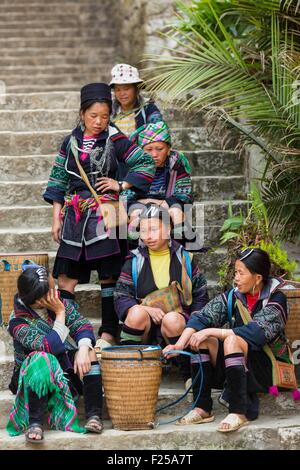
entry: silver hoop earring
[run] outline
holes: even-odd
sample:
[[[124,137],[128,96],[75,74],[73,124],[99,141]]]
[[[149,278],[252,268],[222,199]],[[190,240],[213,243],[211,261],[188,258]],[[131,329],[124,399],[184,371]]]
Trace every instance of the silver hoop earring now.
[[[80,128],[83,133],[85,129],[85,125],[83,121],[80,121]]]

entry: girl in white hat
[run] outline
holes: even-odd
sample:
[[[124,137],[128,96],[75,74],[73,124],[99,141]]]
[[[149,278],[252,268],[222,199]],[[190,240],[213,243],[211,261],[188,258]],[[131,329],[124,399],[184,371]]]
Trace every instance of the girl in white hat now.
[[[112,120],[125,135],[135,142],[140,130],[144,129],[145,125],[149,123],[154,123],[163,120],[162,115],[155,103],[151,100],[146,101],[140,93],[140,89],[143,82],[139,75],[138,69],[128,64],[117,64],[112,68],[111,73],[112,77],[110,85],[113,89],[115,98],[113,104],[113,111]]]

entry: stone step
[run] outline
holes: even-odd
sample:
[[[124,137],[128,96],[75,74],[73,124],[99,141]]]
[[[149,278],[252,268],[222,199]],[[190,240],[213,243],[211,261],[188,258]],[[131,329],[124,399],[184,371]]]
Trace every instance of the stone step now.
[[[21,36],[25,30],[29,30],[38,28],[41,29],[49,29],[49,30],[61,28],[79,28],[83,26],[80,17],[74,17],[72,18],[50,17],[46,20],[42,20],[38,18],[33,17],[25,19],[22,20],[19,16],[16,20],[12,21],[10,17],[3,21],[0,20],[0,26],[1,30],[6,28],[11,30],[20,32]],[[102,25],[107,24],[102,19],[98,17],[97,22]]]
[[[39,450],[100,450],[151,450],[155,449],[182,450],[186,453],[190,449],[223,450],[227,449],[244,450],[298,450],[300,445],[299,412],[292,414],[285,414],[277,416],[269,415],[261,415],[258,420],[252,422],[235,433],[222,433],[216,432],[217,427],[222,419],[226,416],[226,411],[220,410],[216,413],[216,420],[212,423],[205,423],[200,426],[191,425],[185,426],[177,426],[173,424],[161,424],[152,430],[132,431],[122,431],[114,430],[110,421],[104,420],[104,430],[101,435],[72,433],[68,432],[46,430],[43,444],[39,444]],[[26,443],[23,435],[11,438],[3,428],[0,432],[0,448],[5,450],[32,449],[37,447]],[[7,406],[3,410],[3,425],[6,424]],[[162,416],[161,422],[167,419]],[[82,417],[80,422],[84,423]],[[174,414],[169,417],[174,418]]]
[[[231,433],[227,434],[216,432],[216,428],[225,415],[221,415],[214,424],[201,424],[201,430],[195,425],[180,427],[173,424],[161,426],[157,429],[149,431],[132,431],[128,432],[109,429],[110,423],[105,424],[105,430],[101,435],[81,434],[57,431],[46,431],[43,444],[39,444],[39,450],[107,450],[124,451],[147,450],[181,450],[187,455],[189,450],[299,450],[300,436],[297,417],[290,417],[286,419],[270,418],[261,419],[241,429],[240,433]],[[4,429],[0,433],[1,449],[12,450],[36,449],[36,445],[26,444],[23,435],[11,438]],[[159,459],[148,456],[156,464]],[[196,464],[195,459],[191,460]]]
[[[79,109],[41,110],[21,110],[20,111],[6,110],[0,111],[0,127],[2,131],[11,131],[15,132],[20,131],[48,131],[60,129],[62,126],[70,128],[75,127],[77,122],[79,119]],[[99,76],[102,71],[101,67],[89,66],[86,66],[74,68],[73,66],[64,66],[65,72],[69,68],[70,71],[68,75],[69,80],[72,79],[72,75],[76,77],[75,81],[81,75],[91,74],[95,77]],[[110,65],[106,65],[106,72],[110,69]],[[37,80],[42,75],[37,75]],[[53,75],[53,81],[55,81],[55,75]],[[50,65],[49,70],[53,69]],[[82,73],[79,72],[81,68]]]
[[[79,108],[79,91],[73,92],[31,93],[9,93],[0,95],[0,102],[1,110],[15,110],[46,109]],[[53,103],[53,108],[52,107],[52,101]]]
[[[211,133],[206,126],[200,127],[193,127],[189,126],[185,127],[181,126],[172,129],[173,135],[173,144],[174,148],[180,148],[184,153],[188,151],[196,151],[199,147],[203,150],[220,149],[222,148],[221,139],[222,141],[222,135],[217,134],[219,132]],[[234,150],[236,147],[237,141],[233,139],[227,145],[227,150]]]
[[[40,56],[49,57],[57,57],[59,58],[68,57],[74,60],[78,57],[87,57],[94,61],[98,57],[98,53],[100,58],[103,53],[114,57],[115,52],[115,48],[111,41],[105,48],[105,50],[99,45],[95,45],[95,40],[88,48],[84,47],[79,44],[72,44],[68,47],[62,43],[57,47],[44,46],[40,45],[36,47],[20,46],[20,44],[14,47],[13,50],[2,47],[1,54],[2,60],[13,56],[22,58],[27,57],[32,58]]]
[[[56,155],[12,156],[0,156],[0,181],[13,181],[25,179],[29,179],[33,181],[47,180],[49,176]],[[202,151],[190,152],[186,154],[192,168],[192,175],[205,176],[212,176],[217,174],[217,165],[216,161],[222,162],[222,167],[218,168],[221,174],[220,168],[222,168],[222,175],[226,176],[239,174],[242,175],[243,163],[241,160],[240,165],[236,165],[236,154],[232,152],[225,153],[218,150]],[[78,112],[73,111],[69,113],[66,111],[66,120],[70,114],[70,120],[75,124],[78,117]],[[9,112],[0,112],[0,121],[5,120],[5,116],[9,117],[7,121],[12,120]],[[54,123],[58,124],[57,120],[61,117],[59,110],[57,114],[53,113],[52,115]],[[31,122],[32,126],[38,126],[39,118],[38,113]],[[19,123],[25,122],[25,118],[21,119],[22,113],[19,113]],[[18,168],[18,173],[14,172],[16,167]],[[46,113],[45,111],[45,120],[47,120]],[[25,111],[24,116],[28,113]],[[26,123],[30,122],[26,119]]]
[[[204,149],[206,150],[185,151],[185,155],[188,159],[191,166],[191,174],[201,176],[215,175],[222,174],[223,176],[238,175],[245,175],[245,168],[247,161],[247,156],[245,155],[240,156],[235,150],[216,150],[214,149],[210,150]]]
[[[260,418],[253,423],[258,424],[260,420],[264,417],[282,418],[283,419],[297,414],[299,419],[300,408],[299,401],[295,402],[291,396],[291,392],[282,392],[277,398],[264,394],[260,394]],[[164,369],[159,391],[157,405],[156,410],[175,401],[183,395],[184,391],[183,383],[178,376],[177,367],[176,370],[172,371],[170,377]],[[15,397],[7,388],[0,392],[0,407],[1,411],[0,418],[0,429],[4,429],[7,423],[7,418]],[[193,396],[189,396],[177,405],[157,414],[156,418],[158,422],[162,421],[160,416],[167,413],[171,416],[176,416],[185,412],[191,405]],[[214,415],[217,416],[224,415],[226,408],[217,401],[221,391],[215,390],[212,392]],[[78,405],[79,417],[84,415],[82,398]],[[104,402],[104,418],[110,419]]]
[[[13,372],[14,362],[14,356],[12,355],[7,355],[1,354],[0,357],[0,392],[7,389]],[[2,418],[2,407],[1,405],[0,410],[1,410],[0,415]],[[0,420],[2,419],[1,417]]]
[[[83,86],[87,83],[89,83],[89,80],[79,83],[75,83],[77,82],[66,84],[62,82],[51,85],[35,84],[26,85],[18,84],[10,85],[6,87],[7,93],[18,93],[23,94],[27,93],[29,94],[34,93],[38,93],[47,91],[51,93],[52,92],[67,92],[72,91],[76,92]],[[97,81],[107,82],[109,79],[108,75],[104,77],[102,76],[98,76]],[[1,94],[0,97],[1,99]]]
[[[194,196],[196,200],[201,201],[217,200],[218,199],[222,200],[235,199],[246,199],[247,194],[245,184],[245,177],[240,175],[236,176],[232,175],[232,176],[192,176],[193,188]]]
[[[12,182],[4,182],[0,181],[0,201],[6,201],[7,205],[20,204],[24,204],[33,205],[37,202],[41,202],[41,195],[43,191],[46,186],[47,182],[43,182],[27,181],[11,183]]]
[[[26,48],[35,48],[39,49],[46,48],[76,48],[77,46],[89,48],[95,46],[95,42],[97,39],[88,37],[77,37],[77,34],[70,38],[68,37],[60,37],[58,34],[55,38],[41,37],[33,37],[23,38],[12,37],[0,38],[0,50],[5,49]],[[101,43],[102,48],[105,48],[107,46],[111,46],[114,41],[110,37],[106,36],[105,38],[102,37],[98,39]]]
[[[62,12],[62,2],[54,1],[47,2],[33,1],[27,2],[23,0],[23,2],[18,3],[16,8],[15,4],[9,3],[2,3],[1,8],[1,13],[15,13],[16,11],[19,13],[36,15],[34,14],[38,13],[44,13],[48,14],[52,13],[55,15],[60,16]],[[90,0],[85,2],[75,1],[71,2],[63,0],[63,4],[64,14],[71,13],[82,14],[82,7],[86,8],[86,11],[90,10],[93,11],[102,10],[103,3],[102,0],[100,3],[95,0]],[[108,4],[108,2],[104,2],[104,3]]]
[[[113,28],[103,21],[92,25],[88,29],[84,25],[67,27],[63,24],[61,27],[55,26],[43,28],[38,25],[25,29],[22,26],[20,29],[15,27],[9,27],[8,24],[0,29],[0,39],[5,38],[20,38],[24,39],[43,38],[55,38],[57,37],[65,39],[74,39],[74,32],[76,32],[76,37],[84,39],[85,38],[95,38],[96,41],[105,40],[109,36],[113,36],[114,32]]]
[[[38,54],[39,55],[14,56],[10,55],[5,57],[0,57],[0,67],[3,68],[10,66],[46,66],[59,67],[66,65],[71,65],[75,67],[79,65],[85,65],[89,64],[92,65],[105,63],[109,63],[113,56],[107,54],[104,49],[101,53],[99,51],[94,57],[90,55],[84,55],[74,58],[71,54],[67,55],[57,55],[54,51],[53,56],[48,49],[48,54],[44,55]]]
[[[28,156],[6,157],[0,157],[0,181],[28,180],[37,182],[43,180],[47,180],[50,174],[51,169],[55,159],[55,155],[37,155],[35,156]],[[18,170],[17,175],[15,169],[17,168]],[[75,114],[73,117],[75,124]],[[0,110],[0,116],[2,114]]]
[[[204,201],[214,200],[218,198],[221,200],[236,199],[242,199],[245,194],[245,181],[243,176],[220,177],[214,176],[206,176],[200,177],[196,176],[192,177],[193,189],[196,200]],[[5,201],[6,205],[40,205],[42,201],[42,196],[47,184],[47,180],[41,181],[34,181],[30,180],[26,181],[22,180],[23,181],[0,181],[0,200]]]
[[[49,228],[52,222],[52,205],[44,204],[40,197],[39,201],[35,201],[38,205],[20,205],[0,206],[0,229],[5,229],[8,231],[13,228],[26,228],[30,227]],[[207,226],[215,225],[217,221],[220,225],[227,216],[228,201],[206,201],[202,208],[201,203],[195,203],[196,208],[200,205],[201,209],[200,216],[194,212],[194,221],[198,220],[203,221],[202,214],[204,214],[204,224]],[[233,201],[232,203],[235,212],[246,209],[246,201]],[[0,202],[4,204],[5,200]]]
[[[76,99],[76,105],[72,108],[63,107],[63,102],[60,108],[44,109],[27,109],[23,108],[16,110],[9,109],[8,106],[11,101],[8,97],[4,97],[7,104],[3,103],[3,111],[0,110],[0,128],[4,131],[42,130],[54,130],[58,129],[62,126],[72,127],[78,115],[79,104]],[[69,76],[81,74],[81,75],[92,74],[108,73],[111,67],[111,64],[93,65],[65,65],[59,68],[60,74],[65,73]],[[31,66],[13,66],[5,69],[10,76],[14,71],[21,75],[25,74],[34,75],[38,78],[43,75],[48,75],[52,74],[53,70],[52,66],[39,67]],[[170,126],[175,127],[180,118],[178,115],[180,111],[171,114],[169,109],[164,112],[164,118]],[[186,121],[181,123],[184,125],[188,123],[197,125],[197,121],[192,121],[193,118],[185,117]],[[235,152],[231,151],[235,155],[236,167],[240,168],[241,166]],[[223,160],[219,157],[214,166],[218,169],[218,164],[223,164]],[[230,156],[230,151],[226,153]],[[191,152],[189,150],[187,157]],[[4,73],[2,68],[1,74]],[[196,166],[197,171],[200,169]],[[208,161],[210,156],[207,156]]]
[[[62,5],[56,0],[28,0],[26,3],[25,0],[14,0],[14,5],[16,5],[16,7],[20,5],[25,5],[29,8],[33,5],[37,6],[38,5],[40,6],[44,4],[50,6],[54,4],[58,5],[58,4]],[[82,7],[86,6],[86,5],[91,3],[94,4],[96,0],[63,0],[65,5],[66,4],[71,5],[77,4],[81,4]],[[12,4],[11,0],[1,0],[1,3],[3,6]],[[101,0],[101,5],[106,6],[111,4],[111,1],[103,0]]]
[[[47,5],[33,4],[29,9],[27,5],[28,4],[18,5],[17,10],[14,5],[1,5],[0,16],[0,21],[5,21],[5,19],[12,21],[20,21],[23,17],[25,21],[29,21],[33,18],[41,20],[41,21],[57,19],[58,23],[63,24],[63,19],[78,21],[77,24],[83,23],[87,24],[89,19],[93,25],[98,17],[100,20],[103,15],[103,8],[99,2],[95,2],[92,4],[86,4],[83,8],[83,5],[74,3],[72,4],[64,4],[64,13],[62,14],[61,4],[58,2]],[[105,18],[110,21],[109,17],[106,13]]]
[[[13,252],[33,252],[37,251],[54,251],[57,249],[57,245],[51,238],[51,232],[50,228],[41,228],[32,227],[26,228],[0,229],[0,252],[6,253]],[[220,225],[214,225],[205,227],[201,226],[197,227],[199,233],[204,246],[212,248],[219,245],[220,233]]]
[[[4,96],[0,96],[0,104],[2,110],[28,111],[31,110],[37,112],[46,111],[52,112],[55,110],[71,110],[78,111],[80,103],[80,92],[67,91],[65,92],[58,92],[22,93],[8,93]],[[203,125],[204,121],[201,115],[183,114],[181,110],[177,108],[171,108],[161,107],[166,122],[174,128],[186,123],[190,123],[196,126]],[[79,57],[75,60],[67,57],[66,60],[70,59],[70,63],[64,65],[76,66],[81,64],[85,57]],[[89,63],[95,66],[95,59],[91,56]],[[97,67],[101,67],[101,58],[97,54],[98,59],[98,63]],[[0,65],[2,60],[6,61],[0,57]],[[17,60],[18,58],[14,56],[13,60]],[[59,60],[56,56],[53,60]],[[20,57],[19,60],[26,60]],[[31,59],[35,61],[35,56]],[[48,60],[47,56],[44,60]],[[237,158],[237,166],[239,160]],[[44,58],[40,57],[41,61]]]
[[[96,68],[92,68],[91,71],[87,70],[82,73],[78,71],[68,74],[55,73],[55,69],[50,68],[49,73],[39,73],[34,76],[34,86],[38,86],[43,87],[48,85],[55,86],[63,84],[65,87],[71,85],[76,85],[79,89],[86,84],[96,81],[106,81],[110,75],[111,65],[109,64],[103,64],[103,67]],[[4,81],[8,89],[11,87],[19,86],[23,87],[30,86],[33,82],[32,76],[21,76],[16,79],[16,76],[12,74],[4,76],[0,72],[0,80]]]
[[[5,156],[12,155],[16,156],[25,155],[46,155],[53,154],[59,147],[65,136],[71,132],[66,128],[65,130],[26,132],[7,132],[0,131],[0,156]],[[206,128],[187,128],[181,129],[175,128],[171,128],[173,139],[173,147],[181,149],[184,153],[189,150],[196,151],[199,146],[203,150],[215,150],[219,149],[221,145],[219,141],[212,135],[208,141],[209,137]]]
[[[56,0],[28,0],[26,3],[25,0],[14,0],[14,5],[18,6],[19,5],[25,5],[29,8],[33,5],[40,5],[45,4],[50,5],[54,4],[58,5],[60,3]],[[92,3],[95,3],[96,0],[63,0],[65,5],[66,4],[70,4],[68,5],[77,4],[81,4],[83,8],[86,4]],[[2,5],[8,5],[12,3],[11,0],[1,0]],[[102,6],[111,4],[111,1],[103,0],[101,0],[101,4],[104,5]]]

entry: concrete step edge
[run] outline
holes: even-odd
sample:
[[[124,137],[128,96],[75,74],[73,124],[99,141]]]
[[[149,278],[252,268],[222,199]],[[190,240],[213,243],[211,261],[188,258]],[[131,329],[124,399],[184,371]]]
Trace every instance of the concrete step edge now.
[[[172,424],[159,426],[153,430],[135,431],[119,431],[111,428],[110,422],[105,422],[104,432],[100,435],[71,433],[59,431],[45,431],[45,441],[39,445],[39,449],[65,449],[123,450],[133,450],[154,449],[183,450],[186,454],[188,449],[267,449],[271,450],[286,449],[297,449],[299,445],[299,425],[297,417],[290,417],[283,421],[275,418],[271,419],[265,417],[253,422],[243,428],[237,433],[224,434],[215,431],[223,416],[222,415],[213,423],[207,423],[201,424],[201,432],[198,426],[192,425],[181,427]],[[29,444],[25,444],[23,435],[12,438],[4,430],[0,430],[0,445],[2,449],[27,449],[34,448]]]

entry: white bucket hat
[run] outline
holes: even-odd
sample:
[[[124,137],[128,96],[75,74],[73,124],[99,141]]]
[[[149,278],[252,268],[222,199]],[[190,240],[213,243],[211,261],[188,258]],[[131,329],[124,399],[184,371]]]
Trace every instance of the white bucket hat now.
[[[141,83],[144,81],[140,78],[139,74],[138,69],[128,64],[118,64],[113,67],[111,71],[112,79],[109,85],[112,86],[116,84],[134,84]]]

